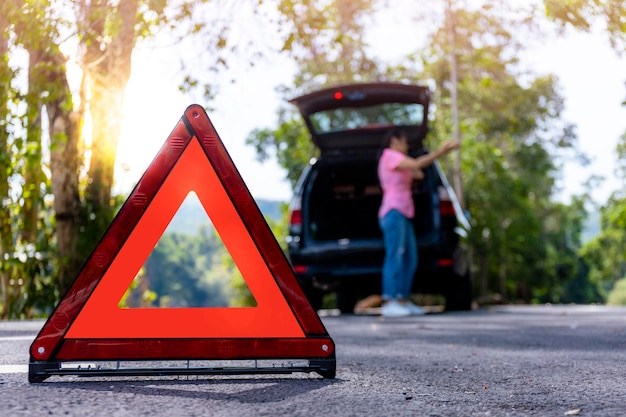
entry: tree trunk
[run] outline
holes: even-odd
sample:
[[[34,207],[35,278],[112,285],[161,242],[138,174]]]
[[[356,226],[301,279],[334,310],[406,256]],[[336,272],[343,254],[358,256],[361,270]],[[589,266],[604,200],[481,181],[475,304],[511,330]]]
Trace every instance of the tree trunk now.
[[[90,109],[93,127],[91,156],[88,174],[89,182],[86,192],[86,201],[91,212],[90,237],[93,247],[109,225],[113,215],[114,207],[111,202],[111,194],[114,178],[114,167],[117,145],[121,129],[124,92],[130,76],[131,64],[131,56],[135,41],[135,27],[137,19],[138,0],[120,0],[116,15],[119,27],[117,34],[104,49],[101,44],[92,42],[84,44],[85,52],[83,65],[89,84],[90,96]],[[95,19],[89,24],[92,30],[103,35],[105,29],[101,23],[101,19]],[[85,16],[101,16],[95,10]]]
[[[488,294],[488,267],[489,263],[487,254],[482,253],[479,258],[479,272],[478,276],[479,280],[478,286],[479,290],[479,295],[482,297],[486,297]]]
[[[9,134],[6,128],[0,128],[0,318],[7,318],[8,312],[10,270],[7,258],[14,253],[12,229],[10,211],[6,204],[9,200],[9,168],[11,164],[10,152],[8,140]],[[10,96],[10,69],[8,63],[8,39],[5,35],[5,31],[8,24],[6,17],[0,9],[0,78],[0,122],[0,126],[7,126],[9,111],[7,106]]]
[[[508,296],[507,285],[508,276],[507,271],[507,267],[506,262],[504,257],[500,260],[499,269],[499,287],[503,302],[507,302],[509,298]]]
[[[44,53],[38,48],[42,46],[38,44],[33,48],[28,48],[29,59],[28,74],[28,91],[26,95],[26,149],[24,161],[22,195],[23,200],[22,213],[22,226],[19,231],[19,244],[35,244],[37,239],[39,214],[42,202],[41,184],[46,181],[42,171],[42,135],[41,120],[42,104],[40,98],[46,89],[46,78],[41,70],[44,66]]]
[[[72,103],[70,90],[66,75],[66,68],[64,58],[59,52],[56,56],[51,57],[56,63],[50,66],[53,70],[48,74],[49,80],[59,87],[60,94],[47,104],[47,110],[49,121],[51,186],[54,197],[54,208],[56,223],[55,233],[59,258],[58,282],[61,293],[65,292],[72,281],[77,275],[85,259],[84,251],[78,250],[79,230],[81,225],[79,187],[79,171],[81,163],[80,140],[80,122],[83,118],[85,101],[81,99],[81,108],[74,112]]]
[[[38,209],[41,202],[41,185],[46,179],[42,171],[41,151],[42,123],[43,106],[47,111],[50,143],[50,183],[54,200],[56,249],[58,256],[57,287],[62,295],[85,259],[79,248],[78,240],[80,224],[79,169],[81,162],[79,147],[81,116],[82,111],[74,112],[71,92],[67,79],[66,59],[53,39],[45,37],[32,42],[27,21],[16,25],[16,31],[29,55],[29,79],[27,100],[28,128],[28,141],[32,144],[26,156],[25,183],[24,191],[28,193],[24,198],[24,230],[20,231],[24,242],[34,242],[40,232],[38,226]],[[81,108],[85,105],[85,101],[81,99]]]
[[[454,140],[460,142],[461,140],[458,106],[458,81],[456,53],[456,31],[454,19],[455,19],[451,0],[447,0],[446,5],[446,22],[450,47],[449,57],[450,65],[450,82],[451,104],[453,127],[454,128],[453,135]],[[453,176],[454,189],[461,208],[465,209],[465,201],[462,184],[461,164],[460,149],[455,152]]]

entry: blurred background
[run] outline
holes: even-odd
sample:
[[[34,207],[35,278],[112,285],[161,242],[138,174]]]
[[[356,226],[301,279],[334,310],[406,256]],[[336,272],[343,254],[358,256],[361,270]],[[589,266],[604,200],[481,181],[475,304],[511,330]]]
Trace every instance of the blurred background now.
[[[623,0],[540,1],[298,0],[170,0],[79,2],[63,0],[8,0],[0,5],[0,124],[0,318],[46,317],[63,295],[119,209],[189,104],[204,105],[243,179],[282,245],[286,234],[287,210],[294,183],[316,151],[289,99],[325,86],[368,81],[396,81],[428,85],[434,94],[429,147],[453,136],[462,141],[460,153],[442,161],[471,219],[474,289],[478,303],[595,303],[626,304],[626,59],[626,5]],[[242,305],[253,303],[243,279],[197,200],[188,197],[122,301],[120,307]]]

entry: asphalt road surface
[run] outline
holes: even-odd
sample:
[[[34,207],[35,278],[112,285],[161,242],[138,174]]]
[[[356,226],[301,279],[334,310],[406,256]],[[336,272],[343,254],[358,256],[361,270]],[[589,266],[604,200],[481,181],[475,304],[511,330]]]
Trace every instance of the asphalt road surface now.
[[[82,378],[74,376],[52,377],[40,384],[30,384],[27,379],[28,348],[43,322],[0,322],[0,417],[41,416],[106,416],[110,417],[163,416],[522,416],[626,416],[626,309],[600,306],[511,306],[490,308],[458,313],[434,313],[416,317],[384,319],[376,315],[325,316],[323,321],[336,344],[337,378],[324,379],[315,374],[300,373],[285,375]]]

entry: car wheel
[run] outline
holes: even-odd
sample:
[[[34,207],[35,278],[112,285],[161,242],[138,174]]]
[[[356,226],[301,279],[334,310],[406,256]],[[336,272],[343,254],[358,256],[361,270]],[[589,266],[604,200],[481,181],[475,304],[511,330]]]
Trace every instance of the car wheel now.
[[[319,289],[314,286],[311,279],[304,279],[299,281],[303,291],[308,300],[312,307],[316,312],[322,308],[322,304],[324,293]]]
[[[339,309],[342,314],[353,314],[355,306],[358,300],[358,295],[354,288],[347,288],[336,292],[335,297],[336,308]]]
[[[445,311],[467,311],[472,309],[472,292],[471,277],[469,271],[460,276],[455,274],[452,278],[449,290],[445,295],[446,300]]]

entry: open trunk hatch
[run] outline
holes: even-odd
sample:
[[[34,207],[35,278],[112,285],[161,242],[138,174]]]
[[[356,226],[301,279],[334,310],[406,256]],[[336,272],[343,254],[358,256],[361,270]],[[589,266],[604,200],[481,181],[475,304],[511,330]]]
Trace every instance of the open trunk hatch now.
[[[310,182],[304,207],[310,209],[305,212],[305,232],[310,239],[317,242],[337,241],[354,242],[362,240],[382,239],[382,232],[378,223],[378,211],[381,202],[382,192],[378,183],[375,159],[355,159],[342,164],[322,163],[316,168],[316,177]],[[437,201],[433,200],[438,186],[434,166],[425,168],[426,178],[413,188],[416,215],[413,221],[418,240],[422,243],[430,243],[437,238],[435,225],[439,224]]]
[[[355,84],[333,87],[295,98],[290,101],[298,107],[310,132],[313,141],[322,153],[345,150],[365,149],[379,149],[385,134],[393,125],[407,130],[411,148],[420,150],[427,131],[428,106],[430,97],[426,87],[396,83],[373,83],[371,84]]]

